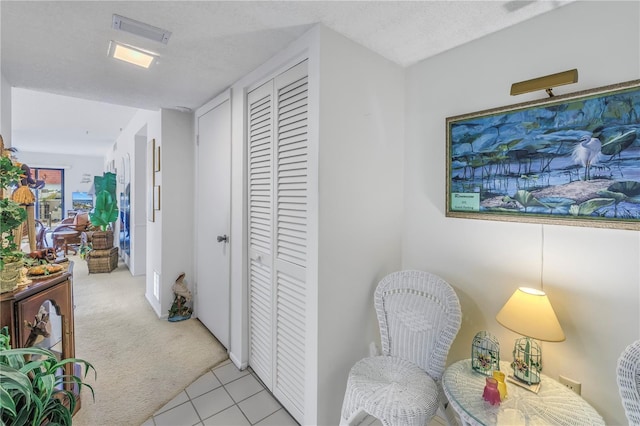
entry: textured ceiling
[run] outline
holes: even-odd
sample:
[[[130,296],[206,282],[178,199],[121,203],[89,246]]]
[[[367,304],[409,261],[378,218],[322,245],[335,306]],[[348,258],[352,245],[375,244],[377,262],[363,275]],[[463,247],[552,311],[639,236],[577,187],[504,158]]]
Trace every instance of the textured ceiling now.
[[[53,107],[44,123],[29,105],[41,91],[48,94],[45,103],[56,103],[53,94],[107,103],[101,119],[103,128],[112,105],[149,109],[182,107],[197,108],[268,59],[319,22],[402,66],[406,66],[566,4],[572,1],[475,1],[257,1],[1,1],[0,6],[1,73],[11,86],[28,90],[14,92],[12,144],[24,150],[36,150],[33,145],[47,128],[49,137],[59,130],[50,129],[51,114],[74,115],[73,110]],[[159,62],[146,70],[108,58],[107,51],[111,39],[155,52],[159,55]],[[114,13],[169,30],[173,34],[166,45],[112,29],[111,20]],[[130,109],[117,107],[110,133],[95,127],[96,115],[83,118],[74,130],[60,136],[72,141],[71,134],[84,134],[84,145],[91,134],[96,137],[95,146],[101,148],[106,144],[97,140],[111,138],[114,130],[127,125],[121,114]],[[75,103],[63,99],[62,103],[69,107]],[[66,118],[65,123],[70,127],[75,126]]]

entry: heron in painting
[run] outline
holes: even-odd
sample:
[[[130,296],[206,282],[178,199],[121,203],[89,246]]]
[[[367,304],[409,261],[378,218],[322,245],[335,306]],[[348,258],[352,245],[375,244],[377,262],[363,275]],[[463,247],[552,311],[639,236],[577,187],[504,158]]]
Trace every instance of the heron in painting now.
[[[588,135],[582,136],[573,150],[572,156],[574,163],[582,165],[585,169],[584,180],[591,180],[590,171],[590,167],[598,162],[601,156],[601,150],[602,144],[599,139]]]

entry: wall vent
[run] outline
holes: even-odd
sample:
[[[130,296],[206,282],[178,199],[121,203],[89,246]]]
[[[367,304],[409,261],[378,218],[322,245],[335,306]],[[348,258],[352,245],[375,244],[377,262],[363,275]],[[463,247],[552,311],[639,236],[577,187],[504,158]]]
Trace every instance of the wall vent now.
[[[118,30],[124,31],[151,40],[165,44],[167,44],[172,32],[141,22],[115,14],[114,13],[112,21],[112,28]]]
[[[155,298],[159,301],[160,281],[160,275],[157,271],[153,271],[153,294]]]

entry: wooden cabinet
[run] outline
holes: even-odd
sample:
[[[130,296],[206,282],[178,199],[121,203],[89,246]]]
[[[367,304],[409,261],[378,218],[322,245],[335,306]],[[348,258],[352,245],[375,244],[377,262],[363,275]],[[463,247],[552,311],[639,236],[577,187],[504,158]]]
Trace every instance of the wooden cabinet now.
[[[10,343],[13,348],[35,346],[51,350],[60,359],[75,358],[74,319],[72,270],[73,264],[71,261],[68,271],[54,277],[35,281],[27,287],[0,294],[0,327],[8,326],[10,335]],[[65,374],[74,374],[74,364],[67,364]]]

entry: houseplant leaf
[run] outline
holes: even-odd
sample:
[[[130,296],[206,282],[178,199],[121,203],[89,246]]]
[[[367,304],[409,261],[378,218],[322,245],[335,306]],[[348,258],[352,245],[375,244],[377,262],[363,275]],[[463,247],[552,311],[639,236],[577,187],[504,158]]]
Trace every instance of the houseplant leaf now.
[[[101,176],[94,176],[94,185],[96,192],[96,201],[93,211],[89,214],[92,225],[99,227],[102,231],[106,231],[112,223],[116,221],[118,217],[118,210],[116,196],[116,189],[117,183],[115,174],[110,172],[106,172]]]
[[[95,370],[91,364],[81,359],[71,358],[58,360],[54,354],[48,350],[34,347],[13,349],[8,349],[8,336],[5,326],[0,333],[0,403],[0,425],[28,425],[39,426],[44,423],[54,425],[72,425],[72,414],[75,410],[77,396],[62,387],[67,383],[73,383],[79,387],[87,387],[93,393],[92,387],[82,382],[81,378],[74,375],[63,374],[63,367],[70,363],[79,363],[84,365],[85,371],[85,378],[89,369]],[[33,359],[25,364],[24,355],[30,355]]]
[[[12,231],[19,227],[27,218],[26,210],[16,202],[8,198],[4,198],[4,192],[11,185],[19,181],[22,169],[14,164],[10,158],[4,156],[0,156],[0,271],[3,271],[6,263],[17,262],[22,260],[22,256],[18,246],[15,244]],[[0,272],[3,276],[3,292],[5,287],[14,283],[15,277],[13,273],[4,273]]]
[[[0,407],[2,407],[0,410],[5,410],[9,411],[10,415],[16,416],[17,412],[16,411],[16,406],[12,396],[8,391],[3,388],[0,388]]]

